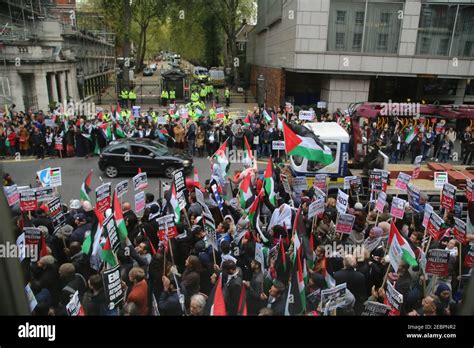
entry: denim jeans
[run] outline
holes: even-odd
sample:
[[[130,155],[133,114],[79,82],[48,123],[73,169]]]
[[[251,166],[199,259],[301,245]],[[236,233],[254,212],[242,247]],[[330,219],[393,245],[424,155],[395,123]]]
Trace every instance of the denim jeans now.
[[[262,152],[262,156],[269,156],[267,157],[271,156],[271,144],[265,144],[261,145],[263,146]]]
[[[399,153],[400,151],[398,150],[396,150],[392,152],[390,160],[391,163],[396,163],[394,164],[398,163]]]
[[[440,162],[443,163],[447,163],[448,157],[449,159],[449,154],[447,153],[441,153],[440,151],[440,158],[441,156]]]
[[[194,154],[195,140],[193,139],[188,139],[188,151],[191,156],[194,156]]]

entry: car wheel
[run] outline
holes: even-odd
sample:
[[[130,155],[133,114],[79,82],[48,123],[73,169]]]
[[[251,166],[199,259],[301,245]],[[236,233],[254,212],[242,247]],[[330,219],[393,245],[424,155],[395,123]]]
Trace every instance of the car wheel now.
[[[114,178],[118,176],[118,169],[114,166],[110,165],[105,168],[105,172],[106,176],[110,178]]]
[[[173,177],[173,173],[175,170],[175,168],[173,167],[167,167],[165,170],[165,174],[166,178],[172,179]]]

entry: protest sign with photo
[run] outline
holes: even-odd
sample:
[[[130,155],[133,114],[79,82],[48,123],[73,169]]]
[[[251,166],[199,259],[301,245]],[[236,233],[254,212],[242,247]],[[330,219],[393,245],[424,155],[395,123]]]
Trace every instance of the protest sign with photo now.
[[[146,172],[142,172],[134,176],[132,179],[134,187],[135,192],[136,191],[145,189],[148,185]]]
[[[376,204],[376,210],[381,213],[385,212],[384,211],[385,206],[387,198],[387,194],[385,192],[381,191],[382,192],[379,192]]]
[[[314,188],[314,192],[315,196],[321,198],[325,201],[326,199],[326,195],[325,191],[322,191],[322,190],[318,188]]]
[[[37,208],[37,204],[36,193],[34,189],[26,189],[28,190],[23,190],[19,192],[20,200],[20,207],[21,211],[35,211]]]
[[[353,196],[362,195],[364,194],[362,181],[361,177],[357,176],[354,176],[350,181],[350,191]]]
[[[339,214],[343,214],[347,211],[349,199],[349,196],[341,190],[339,188],[338,192],[336,204],[336,208],[339,213]]]
[[[399,219],[403,219],[405,209],[404,209],[406,202],[406,201],[400,198],[396,197],[395,196],[392,200],[391,211],[391,215],[395,218]]]
[[[364,310],[361,314],[361,316],[387,316],[389,311],[390,311],[391,307],[382,303],[371,301],[366,301],[364,304],[365,307]]]
[[[468,268],[474,268],[474,242],[470,242],[472,243],[469,243],[469,248],[466,255],[464,259],[464,266]]]
[[[120,242],[116,225],[113,214],[111,214],[104,220],[103,227],[105,234],[108,238],[110,243],[111,249],[114,253],[116,253],[120,246]]]
[[[128,180],[123,180],[116,185],[115,190],[116,193],[118,198],[122,197],[124,195],[128,192],[128,184],[129,186]]]
[[[352,180],[357,177],[353,176],[346,176],[345,178],[344,176],[344,180],[343,189],[345,190],[349,190],[351,187],[351,180]]]
[[[20,196],[18,191],[18,187],[15,183],[15,185],[9,186],[4,186],[4,192],[9,206],[12,206],[19,202]]]
[[[223,119],[225,115],[224,110],[224,108],[222,107],[220,107],[216,109],[216,115],[217,119]]]
[[[465,195],[468,201],[468,202],[474,200],[473,188],[473,184],[471,179],[467,178],[466,181],[466,188]]]
[[[177,170],[173,173],[174,182],[176,191],[176,197],[179,203],[179,205],[180,209],[184,209],[186,205],[186,201],[185,194],[186,187],[185,180],[184,171],[182,168]]]
[[[448,276],[448,269],[449,259],[450,255],[449,250],[437,249],[429,249],[426,256],[427,262],[425,272],[431,274],[441,276]]]
[[[71,298],[69,302],[66,306],[66,309],[68,316],[81,316],[85,315],[83,308],[80,302],[79,296],[79,292],[77,289],[74,294]]]
[[[122,287],[120,273],[120,266],[118,265],[114,267],[107,269],[103,272],[103,276],[104,290],[108,302],[108,306],[107,306],[109,310],[113,310],[115,308],[123,301],[125,293]]]
[[[347,284],[343,283],[332,288],[326,289],[321,291],[321,309],[324,311],[331,311],[338,308],[343,306],[345,302],[345,298],[347,289]]]
[[[143,191],[141,191],[135,194],[135,212],[138,213],[144,211],[145,207],[145,192]]]
[[[345,234],[349,234],[352,232],[352,228],[355,220],[355,216],[350,214],[341,214],[337,220],[336,228],[336,232],[337,232]]]
[[[96,188],[96,208],[99,212],[103,213],[104,212],[111,207],[111,184],[109,183],[105,183]]]
[[[427,228],[427,232],[433,239],[438,240],[440,236],[441,227],[444,222],[444,220],[437,214],[433,211],[430,215],[430,217]]]
[[[382,191],[383,187],[382,176],[382,172],[373,170],[371,171],[369,171],[369,187],[371,191],[376,191],[374,192],[381,191]]]
[[[411,176],[405,173],[401,172],[400,172],[397,179],[395,186],[395,187],[400,189],[402,190],[406,190],[408,184],[411,179]]]
[[[466,227],[466,223],[460,219],[455,217],[454,220],[455,220],[455,224],[453,233],[456,240],[462,244],[466,244],[467,240],[466,235],[467,232]]]
[[[454,209],[455,199],[456,190],[456,186],[453,185],[448,183],[445,183],[442,190],[441,201],[441,206],[451,211],[452,210]]]
[[[390,175],[390,172],[388,171],[383,170],[379,169],[375,169],[371,172],[374,173],[380,173],[378,174],[374,174],[374,180],[375,186],[374,191],[381,191],[386,192]],[[369,175],[369,179],[370,181],[370,177]],[[371,187],[370,185],[369,183],[369,187]]]
[[[31,312],[35,309],[38,303],[32,290],[29,283],[25,287],[25,292],[29,306]]]
[[[164,241],[168,239],[171,239],[177,236],[177,231],[174,220],[175,217],[174,214],[170,214],[164,216],[157,219],[158,227],[158,233],[160,241]]]

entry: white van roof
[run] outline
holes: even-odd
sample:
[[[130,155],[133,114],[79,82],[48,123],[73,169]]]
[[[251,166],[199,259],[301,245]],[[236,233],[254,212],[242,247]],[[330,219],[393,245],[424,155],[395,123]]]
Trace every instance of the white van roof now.
[[[335,122],[313,122],[311,123],[306,123],[305,126],[312,131],[317,135],[324,141],[335,140],[339,140],[342,142],[349,143],[349,135],[340,125]]]

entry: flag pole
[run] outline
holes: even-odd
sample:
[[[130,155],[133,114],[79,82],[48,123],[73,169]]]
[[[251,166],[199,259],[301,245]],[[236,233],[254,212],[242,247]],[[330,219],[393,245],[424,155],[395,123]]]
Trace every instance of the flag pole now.
[[[459,276],[461,279],[462,273],[462,244],[463,243],[459,242],[459,256],[458,254],[459,260]]]

